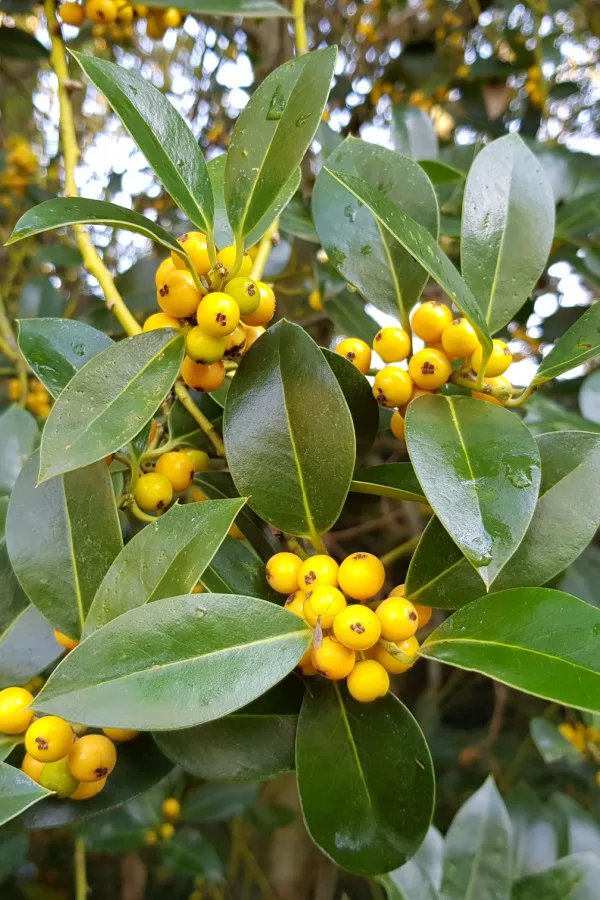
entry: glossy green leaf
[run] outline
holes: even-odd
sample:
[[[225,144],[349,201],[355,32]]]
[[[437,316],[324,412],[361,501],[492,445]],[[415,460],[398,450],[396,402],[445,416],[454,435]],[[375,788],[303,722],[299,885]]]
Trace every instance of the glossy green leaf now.
[[[423,532],[409,565],[406,581],[406,593],[411,600],[439,609],[457,609],[480,596],[482,592],[481,580],[475,569],[469,563],[439,520],[434,515]]]
[[[0,495],[9,495],[12,491],[18,476],[25,462],[37,445],[39,438],[39,431],[35,418],[27,411],[16,405],[10,405],[0,416]]]
[[[21,742],[20,737],[23,736],[8,735],[0,733],[0,762],[6,760],[12,752]],[[10,687],[13,683],[11,681],[11,685],[5,685]]]
[[[582,415],[596,424],[600,424],[600,370],[597,370],[586,377],[582,383],[579,392],[579,405]]]
[[[373,395],[371,387],[368,381],[356,368],[351,362],[333,351],[322,348],[326,360],[337,380],[344,396],[353,420],[357,450],[358,454],[366,454],[371,448],[377,435],[379,427],[379,406]]]
[[[420,159],[419,164],[431,181],[436,187],[453,183],[460,181],[465,178],[465,173],[454,167],[435,159]]]
[[[244,501],[237,499],[174,506],[156,522],[145,527],[130,541],[116,558],[106,573],[97,591],[85,622],[84,638],[122,614],[151,602],[178,595],[192,590],[221,544]]]
[[[233,538],[227,537],[204,572],[201,581],[205,589],[211,593],[240,594],[266,600],[282,605],[282,595],[274,592],[269,585],[265,573],[265,562],[254,549],[244,542]]]
[[[293,669],[309,644],[311,633],[298,617],[271,603],[243,596],[212,594],[191,594],[158,601],[129,611],[97,631],[66,657],[52,675],[36,699],[36,708],[45,712],[54,712],[70,720],[98,726],[128,727],[138,730],[168,730],[188,727],[215,719],[234,711],[259,696]]]
[[[493,780],[490,776],[479,790],[468,799],[455,816],[446,835],[444,846],[444,869],[440,896],[442,900],[467,900],[484,897],[488,900],[509,900],[511,888],[511,823],[506,808]]]
[[[307,242],[319,244],[320,242],[314,226],[310,209],[305,203],[300,194],[296,194],[290,201],[281,215],[280,224],[280,230]]]
[[[322,300],[324,310],[333,323],[337,331],[343,335],[349,335],[358,337],[370,345],[373,341],[376,334],[381,326],[365,311],[365,303],[357,292],[352,292],[348,290],[344,290],[331,296],[323,295]]]
[[[20,770],[5,763],[0,763],[0,826],[14,818],[32,805],[49,796],[49,791],[37,784]]]
[[[168,328],[132,336],[112,345],[86,363],[74,376],[53,407],[42,435],[39,480],[44,482],[56,475],[90,464],[117,450],[137,435],[159,406],[175,381],[184,355],[184,339],[182,334]]]
[[[196,830],[179,829],[171,840],[165,842],[161,848],[162,861],[165,866],[187,876],[196,876],[211,884],[217,884],[224,881],[223,865],[213,845]]]
[[[406,442],[413,466],[430,504],[446,529],[485,583],[489,587],[520,544],[533,515],[540,483],[540,457],[535,441],[527,428],[516,416],[500,406],[464,397],[433,395],[420,398],[409,406],[406,418]]]
[[[73,638],[79,638],[93,598],[107,570],[122,548],[121,532],[108,468],[103,461],[55,478],[41,485],[37,484],[39,460],[37,452],[26,464],[13,491],[7,522],[7,546],[14,571],[30,600],[51,623],[57,629]]]
[[[335,46],[325,50],[312,52],[293,59],[272,72],[258,87],[237,120],[230,141],[225,172],[224,193],[228,216],[234,235],[244,237],[252,231],[272,204],[274,198],[289,181],[300,164],[316,132],[328,96],[337,54]]]
[[[413,857],[407,861],[404,865],[377,879],[386,891],[388,900],[438,900],[439,896],[438,891],[441,883],[443,851],[443,838],[434,826],[430,826],[425,839]]]
[[[546,870],[535,874],[527,875],[517,881],[512,889],[511,900],[571,900],[596,900],[600,875],[600,863],[596,854],[590,853],[581,853],[563,858]]]
[[[411,463],[387,463],[357,470],[354,474],[350,489],[353,492],[388,497],[401,500],[409,500],[423,503],[427,502],[425,496],[413,469]]]
[[[22,60],[30,60],[47,58],[49,55],[49,50],[31,34],[23,29],[14,27],[10,27],[2,25],[0,28],[0,58],[6,57]]]
[[[550,812],[541,802],[536,793],[530,786],[522,781],[505,796],[506,805],[512,823],[513,843],[513,862],[511,870],[513,879],[544,869],[553,864],[557,858],[557,836]]]
[[[600,354],[600,308],[598,304],[593,304],[584,312],[562,337],[558,339],[550,352],[544,357],[535,376],[534,383],[538,384],[557,377],[586,362]]]
[[[89,360],[112,344],[111,339],[103,333],[78,320],[45,318],[19,320],[19,347],[32,370],[55,399],[66,386],[76,372]]]
[[[572,596],[556,590],[530,587],[503,591],[475,600],[455,613],[430,635],[420,649],[422,655],[468,670],[477,671],[525,692],[566,705],[595,712],[600,711],[600,650],[598,642],[600,631],[600,610]]]
[[[414,160],[436,160],[438,155],[438,141],[436,131],[432,119],[428,113],[416,106],[397,106],[393,111],[391,136],[394,150],[401,154]]]
[[[241,815],[257,798],[259,786],[256,782],[248,783],[226,783],[205,784],[186,796],[181,811],[182,821],[189,824],[199,824],[226,821],[231,818]]]
[[[177,438],[182,443],[200,447],[210,454],[214,452],[213,446],[194,420],[179,401],[175,400],[170,408],[167,423],[169,439]],[[191,391],[194,401],[211,422],[216,425],[219,432],[221,431],[222,407],[215,400],[212,394],[207,394]]]
[[[430,823],[434,798],[434,778],[431,760],[425,739],[417,723],[403,704],[391,694],[371,704],[359,703],[350,697],[345,686],[332,682],[314,680],[306,694],[298,724],[296,755],[298,784],[303,814],[310,834],[321,850],[345,870],[362,875],[382,874],[403,864],[416,850],[424,838]]]
[[[52,626],[33,605],[29,604],[6,625],[0,637],[0,689],[18,684],[23,684],[53,663],[64,652],[54,638]]]
[[[531,719],[529,728],[531,738],[545,762],[550,764],[561,761],[577,765],[581,764],[582,758],[580,753],[560,732],[554,723],[541,717]]]
[[[479,304],[483,318],[491,335],[506,325],[523,305],[544,270],[554,235],[554,196],[542,166],[517,134],[509,134],[491,143],[478,154],[468,174],[462,209],[461,269],[463,277]]]
[[[577,197],[562,205],[557,215],[556,228],[557,237],[569,239],[575,242],[583,242],[600,227],[600,190],[587,191],[581,196]]]
[[[177,8],[194,13],[212,15],[221,17],[267,18],[278,17],[289,17],[291,12],[273,0],[181,0],[181,5]],[[160,7],[161,0],[152,0],[148,5],[152,7]]]
[[[249,498],[249,505],[266,521],[287,533],[299,536],[315,536],[327,531],[338,518],[350,485],[355,457],[354,427],[348,407],[338,382],[320,350],[303,329],[284,320],[268,330],[243,358],[229,391],[224,419],[224,433],[229,468],[238,491]]]
[[[383,228],[400,244],[404,247],[433,279],[444,289],[451,299],[476,330],[479,340],[484,347],[491,348],[491,339],[476,299],[451,261],[443,252],[430,232],[414,219],[409,216],[380,190],[353,175],[331,170],[328,159],[326,170],[374,215]],[[335,263],[335,258],[329,253],[330,260]]]
[[[146,77],[96,56],[73,52],[73,56],[91,81],[101,93],[127,129],[168,193],[180,209],[196,227],[205,232],[212,232],[214,205],[211,185],[206,165],[197,141],[188,125],[171,103]]]
[[[328,158],[318,177],[313,194],[313,215],[317,232],[330,261],[346,280],[357,287],[362,296],[383,312],[396,316],[408,329],[410,310],[418,300],[427,279],[427,273],[378,218],[376,212],[344,182],[340,182],[335,173],[345,173],[374,191],[376,187],[388,204],[399,211],[400,216],[410,216],[428,236],[429,241],[435,245],[439,229],[439,214],[434,189],[423,171],[414,161],[391,150],[348,137]]]

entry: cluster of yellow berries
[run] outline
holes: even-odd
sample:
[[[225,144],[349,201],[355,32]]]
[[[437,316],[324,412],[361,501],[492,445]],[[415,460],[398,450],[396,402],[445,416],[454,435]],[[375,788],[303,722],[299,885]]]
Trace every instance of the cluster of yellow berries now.
[[[73,725],[60,717],[49,715],[34,719],[34,711],[28,708],[35,699],[30,691],[22,687],[10,687],[0,691],[0,732],[9,735],[24,735],[25,753],[21,767],[25,774],[61,799],[88,800],[102,791],[117,762],[117,754],[114,741],[129,741],[136,737],[139,732],[120,729],[105,728],[102,734],[86,734],[86,726]]]
[[[533,106],[540,108],[544,105],[545,95],[545,89],[542,71],[539,65],[534,65],[527,70],[527,78],[525,84],[525,89],[529,97],[529,100]]]
[[[26,407],[31,413],[40,418],[47,418],[51,409],[51,399],[50,395],[42,383],[37,378],[33,378],[28,381]],[[11,401],[18,402],[21,397],[22,388],[21,383],[18,378],[10,378],[8,385],[8,396]]]
[[[169,28],[176,28],[181,25],[185,16],[175,7],[164,8],[135,5],[125,0],[88,0],[84,3],[68,1],[59,6],[59,14],[63,22],[72,26],[80,27],[86,18],[96,25],[103,26],[119,24],[125,26],[130,25],[138,19],[147,19],[147,36],[155,40],[161,39]]]
[[[173,797],[167,797],[162,804],[162,813],[163,821],[158,830],[150,830],[146,832],[144,840],[147,845],[153,845],[157,843],[159,839],[166,841],[170,840],[175,834],[175,823],[179,820],[181,813],[181,808],[179,800]]]
[[[143,325],[144,332],[168,327],[186,330],[186,355],[180,373],[186,384],[195,390],[206,392],[214,391],[223,383],[226,371],[223,360],[235,360],[245,353],[262,334],[274,315],[276,302],[273,290],[264,282],[251,280],[252,260],[249,254],[244,253],[240,264],[236,266],[236,249],[232,245],[217,252],[215,267],[210,262],[206,236],[201,232],[190,232],[177,239],[190,257],[198,279],[205,279],[209,286],[204,294],[182,259],[175,253],[161,263],[156,274],[157,300],[162,312],[151,315]]]
[[[440,389],[452,375],[452,362],[461,359],[465,360],[467,369],[479,373],[482,363],[482,348],[470,323],[464,317],[454,318],[450,307],[439,301],[428,301],[421,304],[414,312],[411,323],[414,334],[426,342],[426,347],[410,356],[412,344],[410,335],[399,326],[383,327],[375,337],[371,349],[362,339],[346,338],[337,345],[336,352],[350,360],[365,375],[370,371],[372,348],[386,365],[374,375],[373,394],[381,406],[395,409],[390,423],[394,436],[404,439],[404,419],[407,405],[416,397]],[[492,353],[485,370],[485,391],[471,391],[474,397],[499,404],[510,396],[513,387],[503,374],[512,362],[512,355],[504,341],[494,338]],[[408,370],[398,365],[409,357]]]
[[[578,721],[575,725],[565,722],[558,725],[558,730],[563,737],[586,759],[600,767],[600,730],[596,727],[589,727]],[[600,768],[596,775],[596,783],[600,788]]]
[[[28,184],[31,180],[33,175],[37,172],[38,164],[37,156],[23,136],[15,136],[7,149],[6,164],[2,176],[2,186],[17,196],[22,197]]]
[[[184,448],[179,450],[165,452],[157,459],[153,471],[142,474],[134,485],[133,494],[136,502],[141,509],[151,512],[162,511],[171,503],[174,494],[178,494],[190,488],[194,474],[208,469],[210,465],[208,454],[201,450],[194,448]]]
[[[340,565],[329,555],[319,554],[303,560],[294,553],[282,552],[274,555],[267,563],[266,573],[269,584],[275,591],[288,595],[284,607],[302,619],[314,630],[313,643],[298,665],[304,675],[319,675],[332,680],[346,679],[349,692],[359,702],[371,702],[386,694],[390,685],[389,673],[398,674],[406,671],[414,664],[419,644],[414,634],[430,620],[431,608],[413,604],[404,597],[404,585],[394,588],[388,597],[380,602],[372,600],[382,589],[385,579],[384,567],[380,560],[371,553],[358,552],[346,557]]]

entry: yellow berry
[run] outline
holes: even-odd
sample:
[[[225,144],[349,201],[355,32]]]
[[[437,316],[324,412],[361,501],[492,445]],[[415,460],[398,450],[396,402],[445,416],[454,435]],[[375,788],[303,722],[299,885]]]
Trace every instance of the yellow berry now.
[[[335,348],[335,352],[349,360],[362,374],[366,375],[370,368],[371,364],[371,350],[365,342],[358,338],[346,338],[339,343]]]
[[[78,781],[91,782],[102,779],[110,775],[114,769],[117,761],[116,749],[112,741],[104,735],[89,734],[82,737],[72,745],[69,754],[69,765],[72,773]]]
[[[154,14],[148,17],[146,31],[147,36],[153,40],[160,40],[164,37],[166,30],[161,18],[159,20],[158,15]]]
[[[413,661],[409,663],[402,662],[379,644],[374,649],[373,658],[379,662],[390,674],[401,674],[409,670],[417,660],[416,654],[419,647],[419,643],[415,637],[411,637],[406,640],[396,644],[401,653],[408,657],[414,657]]]
[[[405,420],[401,413],[397,410],[395,410],[392,415],[390,422],[391,431],[398,440],[404,441],[405,437]]]
[[[85,18],[85,10],[81,4],[73,2],[65,2],[59,7],[58,12],[62,21],[69,25],[79,27],[83,22]]]
[[[271,287],[263,282],[256,282],[259,292],[260,297],[259,304],[256,310],[249,315],[244,314],[241,319],[245,325],[254,326],[266,326],[274,316],[276,308],[276,297]]]
[[[246,335],[245,326],[240,322],[233,331],[225,340],[225,347],[224,358],[229,359],[237,359],[243,354],[246,343]]]
[[[110,24],[116,21],[117,13],[116,5],[110,0],[87,0],[85,7],[85,12],[88,19],[93,22],[99,24]]]
[[[180,329],[181,327],[180,323],[178,319],[164,313],[156,313],[148,317],[144,323],[142,331],[147,332],[164,328]]]
[[[175,821],[179,819],[181,810],[179,801],[173,797],[169,797],[164,800],[162,806],[162,813],[165,818]]]
[[[114,742],[118,742],[122,743],[130,741],[134,739],[139,735],[139,731],[127,729],[113,728],[103,728],[102,730],[105,736]]]
[[[180,26],[182,22],[182,16],[178,9],[174,8],[167,8],[162,16],[162,23],[165,28],[176,28]]]
[[[265,333],[265,328],[262,326],[254,326],[243,323],[246,339],[242,354],[245,355],[253,344]]]
[[[167,274],[157,291],[157,301],[164,313],[176,318],[185,318],[193,316],[196,312],[202,299],[202,295],[195,285],[191,273],[187,270],[174,269],[171,273]]]
[[[492,353],[485,368],[485,375],[494,377],[503,375],[512,362],[512,354],[505,342],[499,339],[494,339],[493,344]],[[474,371],[479,374],[482,363],[482,348],[479,344],[474,351],[471,358],[471,364]]]
[[[54,632],[54,637],[57,642],[61,646],[69,651],[72,650],[80,644],[79,640],[75,639],[69,637],[63,633],[55,629]]]
[[[70,770],[67,757],[55,761],[44,764],[41,772],[39,782],[41,786],[53,792],[61,799],[65,799],[71,795],[77,788],[79,784],[78,780],[74,777]]]
[[[199,276],[204,276],[210,271],[211,267],[207,246],[207,239],[205,234],[201,232],[188,232],[177,238],[178,242],[187,253],[195,270]],[[172,264],[175,268],[183,270],[187,269],[186,261],[172,250],[171,257]],[[176,27],[170,26],[165,22],[165,17],[170,10],[167,10],[163,15],[161,23],[163,27]]]
[[[144,839],[144,843],[149,846],[151,846],[157,843],[158,837],[154,830],[148,830],[145,834]]]
[[[138,505],[142,510],[151,511],[161,510],[170,504],[172,499],[173,491],[170,481],[163,475],[155,473],[148,473],[140,476],[135,486],[134,493],[134,498]]]
[[[411,350],[411,338],[403,328],[393,327],[383,327],[376,335],[373,342],[373,348],[375,351],[385,363],[389,363],[402,361],[407,358]]]
[[[320,290],[316,289],[311,292],[308,299],[309,305],[312,310],[317,311],[322,311],[324,307],[323,306]]]
[[[117,7],[117,21],[122,24],[126,24],[130,23],[134,20],[135,14],[133,7],[127,0],[115,0]]]
[[[225,337],[214,337],[207,333],[199,326],[195,326],[186,334],[186,352],[189,358],[196,363],[200,363],[204,365],[212,364],[221,360],[225,352],[226,346],[226,341]]]
[[[389,689],[390,683],[389,675],[384,666],[374,659],[368,659],[363,661],[358,661],[347,679],[347,687],[352,697],[359,702],[368,703],[386,695]]]
[[[172,823],[163,823],[159,829],[159,835],[161,839],[166,841],[171,840],[175,833],[175,829]]]
[[[326,630],[332,628],[335,618],[347,605],[344,596],[338,588],[330,585],[318,585],[312,590],[305,594],[303,609],[305,619],[310,626],[315,627],[319,621],[322,628]]]
[[[8,396],[11,401],[16,401],[20,398],[21,392],[21,384],[18,378],[13,378],[9,380],[8,387]]]
[[[158,267],[155,277],[155,283],[158,291],[164,283],[166,277],[175,271],[176,267],[171,258],[172,257],[167,257]],[[184,267],[182,263],[182,268]]]
[[[387,598],[377,607],[376,614],[381,624],[381,636],[390,641],[403,641],[414,635],[418,627],[418,614],[412,603],[405,598],[396,596]]]
[[[304,620],[304,604],[305,596],[303,592],[298,589],[289,595],[286,600],[284,605],[286,609]]]
[[[334,638],[324,635],[320,647],[312,647],[311,660],[317,673],[331,680],[339,680],[347,677],[355,666],[355,651],[345,647]]]
[[[298,667],[303,675],[308,676],[313,676],[317,674],[316,669],[312,661],[312,647],[309,647],[300,660],[298,664]]]
[[[406,588],[405,584],[401,584],[394,587],[387,597],[404,597],[406,592]]]
[[[217,389],[223,383],[225,376],[225,369],[221,361],[209,365],[205,365],[195,362],[186,356],[182,364],[181,375],[184,381],[187,385],[195,390],[202,392],[209,393]]]
[[[471,355],[478,345],[478,341],[475,331],[467,319],[463,317],[458,317],[444,327],[441,337],[441,342],[443,350],[450,356],[458,358],[467,357]]]
[[[239,322],[240,312],[237,303],[227,293],[216,291],[208,294],[203,298],[197,310],[196,318],[198,324],[203,331],[214,337],[225,337],[233,332]]]
[[[38,784],[40,783],[40,777],[42,770],[46,764],[42,761],[36,759],[28,753],[26,753],[23,759],[21,766],[22,771]]]
[[[27,751],[34,759],[46,762],[53,762],[63,758],[68,754],[73,742],[73,731],[68,722],[59,717],[49,715],[36,720],[29,726],[25,738],[25,747]]]
[[[234,522],[228,530],[228,536],[236,540],[244,540],[245,536]]]
[[[144,5],[134,5],[133,9],[136,17],[141,18],[146,18],[149,12],[149,8]]]
[[[246,277],[241,276],[237,276],[228,282],[224,288],[224,291],[235,300],[239,308],[241,316],[248,316],[255,312],[258,308],[260,303],[260,292],[256,282]]]
[[[443,330],[452,320],[452,313],[450,307],[439,301],[427,301],[419,306],[415,311],[412,318],[411,324],[413,332],[424,341],[438,341],[441,337]]]
[[[452,370],[447,356],[439,351],[430,348],[426,348],[413,355],[409,363],[409,373],[412,380],[418,387],[431,390],[435,390],[447,382]]]
[[[94,782],[80,782],[77,788],[68,798],[72,800],[79,801],[90,799],[100,793],[104,788],[107,782],[107,776]]]
[[[338,574],[339,585],[344,594],[354,599],[365,600],[375,596],[381,589],[385,580],[385,571],[382,563],[377,557],[369,553],[359,552],[349,556],[341,563]]]
[[[236,250],[235,246],[228,246],[219,251],[217,255],[217,263],[221,263],[220,264],[227,274],[233,270],[236,258]],[[243,256],[241,265],[235,274],[242,277],[250,275],[252,268],[252,259],[246,252]]]
[[[194,472],[193,464],[190,458],[187,454],[177,451],[173,451],[162,454],[157,461],[155,467],[155,471],[168,479],[173,489],[176,493],[186,490],[191,484]]]
[[[34,714],[33,710],[26,710],[33,701],[33,695],[23,687],[7,687],[0,692],[0,732],[7,734],[20,734],[26,731],[31,724]]]
[[[334,634],[338,641],[348,648],[356,650],[365,650],[375,645],[379,639],[381,632],[381,625],[377,616],[370,608],[361,604],[354,604],[345,608],[335,618],[333,625]]]
[[[422,628],[428,624],[431,618],[433,611],[431,607],[426,606],[416,603],[412,603],[418,616],[418,629]]]
[[[372,391],[373,395],[379,404],[385,407],[398,407],[404,405],[410,398],[413,385],[408,372],[397,365],[389,365],[378,371],[374,379]]]
[[[184,448],[181,452],[187,456],[191,461],[194,473],[206,471],[210,468],[210,459],[208,455],[205,451],[195,448]]]
[[[512,384],[504,375],[485,379],[485,385],[491,389],[503,388],[503,397],[496,397],[489,393],[482,391],[471,391],[471,396],[500,406],[504,405],[503,401],[510,397],[512,389]]]
[[[291,594],[298,588],[298,573],[302,563],[300,557],[293,553],[287,552],[281,552],[273,555],[268,561],[266,565],[266,577],[272,589],[279,593],[286,594]]]
[[[313,589],[318,585],[329,585],[337,587],[338,583],[338,563],[331,557],[325,554],[318,554],[305,560],[300,567],[298,575],[298,585],[301,590],[305,592]]]

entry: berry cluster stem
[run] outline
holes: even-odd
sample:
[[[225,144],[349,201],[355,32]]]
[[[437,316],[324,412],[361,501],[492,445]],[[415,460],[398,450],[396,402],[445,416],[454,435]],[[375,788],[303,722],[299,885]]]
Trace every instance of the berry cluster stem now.
[[[80,838],[75,838],[74,858],[75,880],[75,900],[86,900],[88,892],[86,865],[86,853],[84,840]]]
[[[258,247],[258,251],[251,271],[250,278],[255,281],[261,281],[264,270],[273,246],[273,236],[278,232],[279,224],[279,219],[276,219],[264,234],[259,243]]]
[[[308,41],[305,21],[304,6],[304,0],[293,0],[292,7],[292,11],[294,18],[295,43],[297,55],[301,55],[308,52]]]
[[[175,385],[175,392],[177,397],[187,411],[211,442],[218,456],[225,457],[225,449],[223,441],[215,428],[209,420],[196,405],[192,399],[187,389],[183,383],[179,381]]]

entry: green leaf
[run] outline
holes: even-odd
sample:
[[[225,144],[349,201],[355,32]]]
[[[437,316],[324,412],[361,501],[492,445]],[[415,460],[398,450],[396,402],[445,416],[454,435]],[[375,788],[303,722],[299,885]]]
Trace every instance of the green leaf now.
[[[216,884],[224,882],[223,865],[214,847],[199,832],[186,829],[179,829],[172,839],[162,845],[161,850],[163,863],[166,867],[171,868],[184,875],[199,877],[211,884]]]
[[[3,761],[8,758],[14,749],[21,743],[20,736],[8,735],[0,733],[0,761]],[[11,686],[13,682],[11,684],[6,686]]]
[[[182,821],[189,824],[199,824],[226,821],[231,818],[241,815],[256,800],[259,785],[255,782],[245,784],[235,783],[205,784],[186,797],[182,805],[181,813]]]
[[[14,818],[32,805],[49,796],[49,791],[37,784],[20,770],[5,763],[0,763],[0,826]]]
[[[473,326],[477,333],[480,343],[486,348],[491,349],[491,339],[476,299],[451,261],[443,252],[427,229],[408,215],[382,192],[353,175],[331,170],[328,162],[327,171],[359,201],[363,203],[387,232],[401,244],[425,270],[446,292],[457,307]],[[335,261],[329,253],[330,261]]]
[[[178,8],[194,13],[210,15],[221,17],[266,18],[277,17],[290,17],[291,12],[273,0],[182,0]],[[150,0],[149,7],[160,7],[162,0]]]
[[[543,167],[517,134],[509,134],[491,143],[477,155],[467,177],[462,214],[461,267],[463,278],[476,298],[489,332],[493,334],[508,323],[523,305],[544,270],[554,235],[554,197]]]
[[[315,230],[314,224],[310,210],[305,204],[304,199],[299,195],[295,195],[290,201],[281,215],[280,224],[280,230],[291,235],[307,242],[319,244],[320,242],[317,234]]]
[[[391,134],[393,149],[399,153],[414,160],[436,160],[438,156],[438,140],[433,122],[428,113],[418,107],[410,105],[408,106],[398,106],[393,109]]]
[[[540,457],[535,441],[527,428],[516,416],[500,406],[464,397],[433,395],[420,398],[409,406],[406,419],[406,438],[408,450],[417,476],[436,514],[457,545],[475,568],[488,588],[519,545],[533,516],[540,482]]]
[[[27,835],[17,835],[8,837],[0,837],[0,883],[1,883],[20,868],[26,861],[29,848],[29,840]]]
[[[358,293],[347,290],[343,290],[338,293],[329,296],[323,295],[322,300],[324,311],[331,320],[339,333],[358,337],[371,345],[380,326],[366,311],[364,302]]]
[[[559,810],[560,815],[564,819],[566,826],[568,853],[586,852],[591,851],[598,857],[600,853],[600,826],[593,816],[571,797],[564,794],[556,793],[551,796],[551,806]]]
[[[154,601],[178,595],[192,590],[221,544],[244,501],[237,499],[174,506],[156,522],[143,528],[125,547],[115,559],[98,588],[85,623],[84,634],[86,638],[104,625],[126,612]]]
[[[268,76],[257,88],[236,122],[227,155],[224,189],[226,207],[233,234],[241,238],[251,233],[272,204],[274,198],[289,181],[300,164],[316,132],[327,100],[338,49],[332,47],[325,50],[312,52],[285,63]]]
[[[389,497],[393,499],[408,500],[423,503],[427,502],[411,463],[387,463],[357,470],[351,484],[350,491],[358,493]]]
[[[377,435],[379,427],[379,406],[373,395],[371,386],[367,380],[356,368],[351,362],[333,351],[321,348],[326,360],[337,380],[344,396],[353,420],[357,451],[361,455],[366,454],[371,448]]]
[[[3,26],[0,26],[0,57],[14,58],[24,60],[42,59],[48,57],[49,53],[48,49],[28,32],[19,28]]]
[[[419,164],[434,185],[438,186],[450,184],[461,181],[465,178],[465,173],[454,167],[436,159],[420,159]]]
[[[158,265],[157,257],[152,256],[137,261],[125,271],[115,276],[115,286],[132,313],[156,311],[156,292],[155,277]]]
[[[34,606],[28,605],[10,621],[3,624],[3,630],[0,636],[0,689],[18,684],[23,684],[49,666],[64,652],[54,639],[53,628]]]
[[[351,416],[339,384],[321,351],[301,327],[282,320],[265,334],[242,359],[228,394],[224,418],[224,435],[230,471],[239,493],[249,497],[249,504],[263,519],[288,534],[315,537],[330,529],[339,516],[349,488],[355,457],[354,429]]]
[[[23,285],[19,297],[18,318],[59,316],[63,311],[65,304],[65,294],[57,289],[47,276],[37,276],[28,279]]]
[[[582,415],[596,424],[600,424],[600,370],[596,370],[584,379],[579,390],[579,405]]]
[[[563,858],[550,868],[536,874],[526,875],[515,883],[511,896],[511,900],[581,900],[596,900],[600,875],[600,863],[596,854],[590,853],[581,853]]]
[[[271,589],[265,576],[265,561],[246,543],[233,538],[227,537],[204,572],[201,581],[203,585],[210,593],[241,594],[269,601],[281,605],[282,596]]]
[[[35,418],[27,411],[16,405],[11,405],[0,416],[0,495],[10,495],[23,465],[38,443],[39,432]]]
[[[577,197],[561,206],[557,216],[556,233],[558,238],[565,238],[575,242],[584,241],[600,227],[600,190],[586,192],[583,196]]]
[[[401,216],[410,216],[427,235],[429,241],[434,245],[439,231],[439,214],[434,189],[423,171],[414,161],[391,150],[353,138],[349,138],[327,158],[327,166],[320,171],[313,194],[313,215],[317,232],[330,261],[345,279],[356,287],[365,298],[380,310],[399,318],[405,328],[409,328],[409,312],[419,298],[427,279],[426,272],[413,257],[410,252],[378,218],[375,210],[356,193],[349,193],[351,186],[337,178],[337,174],[344,173],[356,182],[377,193]]]
[[[554,723],[539,717],[530,720],[530,736],[543,759],[549,765],[560,761],[577,765],[581,764],[582,757],[578,750],[562,735]]]
[[[178,400],[174,401],[170,408],[167,423],[169,439],[178,438],[183,443],[201,447],[209,453],[214,452],[214,448],[203,432]],[[213,395],[191,391],[191,395],[198,406],[211,422],[217,425],[219,432],[221,431],[222,407],[214,399]]]
[[[455,613],[430,635],[420,649],[421,655],[471,671],[477,671],[525,692],[569,706],[594,712],[600,711],[600,654],[598,642],[600,631],[600,610],[563,592],[544,588],[522,588],[503,591],[475,600]]]
[[[67,656],[51,676],[36,699],[35,708],[90,725],[134,728],[138,730],[167,730],[189,727],[221,717],[250,702],[284,677],[298,662],[310,642],[311,633],[298,617],[271,603],[242,596],[211,594],[192,594],[159,601],[131,610],[93,634]]]
[[[43,432],[41,445],[40,482],[96,461],[117,450],[137,435],[159,406],[177,377],[184,353],[184,339],[182,333],[167,328],[132,336],[112,345],[86,363],[73,377],[53,407]]]
[[[435,515],[427,524],[409,564],[406,580],[406,593],[410,600],[441,609],[458,609],[481,595],[481,579]]]
[[[94,356],[111,346],[112,342],[107,335],[77,320],[53,318],[19,320],[18,324],[19,332],[18,340],[20,350],[35,374],[54,398],[58,396],[78,370]]]
[[[506,808],[491,775],[479,790],[468,799],[455,816],[446,835],[444,847],[444,867],[441,891],[441,900],[463,900],[481,898],[488,900],[509,900],[511,887],[511,823]]]
[[[377,879],[384,888],[389,900],[438,900],[442,873],[443,838],[434,826],[430,826],[425,839],[413,857],[406,862],[403,866]]]
[[[359,703],[350,697],[344,685],[315,679],[306,695],[299,718],[296,749],[298,785],[303,813],[309,832],[321,850],[347,871],[361,875],[378,875],[402,865],[416,850],[424,838],[430,823],[434,799],[434,778],[431,760],[425,739],[417,723],[403,704],[392,693],[370,705]]]
[[[212,189],[206,165],[197,142],[188,125],[169,101],[146,77],[96,56],[73,52],[72,55],[92,82],[105,98],[128,131],[166,190],[180,209],[196,227],[207,233],[212,233],[214,207]]]
[[[600,354],[600,305],[596,303],[589,307],[554,345],[552,349],[544,358],[539,367],[534,380],[534,384],[539,384],[557,377],[586,362]]]
[[[553,864],[557,858],[557,835],[549,811],[540,801],[534,790],[522,781],[506,795],[505,800],[512,824],[513,840],[513,863],[511,869],[513,880],[527,874],[539,871]]]

